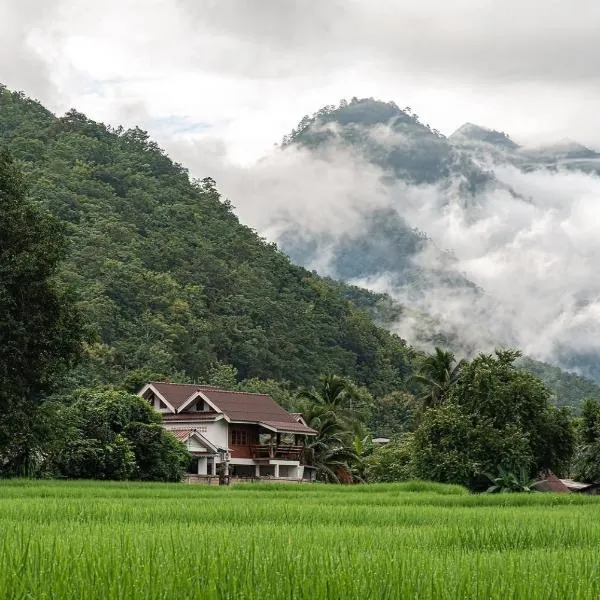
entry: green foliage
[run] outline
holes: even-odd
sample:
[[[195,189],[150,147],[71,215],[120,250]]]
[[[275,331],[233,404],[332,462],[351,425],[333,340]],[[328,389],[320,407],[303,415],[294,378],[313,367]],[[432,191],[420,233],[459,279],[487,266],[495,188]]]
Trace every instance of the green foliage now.
[[[500,467],[497,476],[486,474],[492,484],[486,491],[489,493],[531,493],[535,491],[533,484],[536,482],[531,480],[527,469],[522,467],[517,475]]]
[[[72,376],[72,387],[110,383],[126,385],[129,390],[141,370],[162,375],[161,379],[205,381],[214,365],[228,364],[237,370],[237,380],[287,380],[292,386],[311,385],[322,371],[340,373],[380,394],[392,392],[411,372],[411,351],[402,339],[375,327],[368,317],[354,310],[341,291],[316,275],[291,264],[287,257],[237,221],[230,204],[219,195],[214,180],[190,181],[185,169],[169,160],[143,130],[110,129],[73,110],[58,119],[36,103],[6,89],[0,90],[0,147],[10,148],[25,170],[33,198],[57,217],[71,241],[70,251],[59,277],[80,291],[79,305],[94,327],[97,342],[88,346],[86,360]]]
[[[236,368],[230,364],[224,363],[218,363],[210,368],[206,379],[206,383],[225,389],[236,389],[238,385],[238,372]]]
[[[510,351],[497,351],[495,356],[481,355],[469,363],[463,365],[459,378],[445,403],[426,410],[415,433],[414,464],[416,476],[437,481],[459,483],[481,490],[486,481],[483,474],[497,471],[501,468],[509,472],[518,472],[524,467],[530,475],[549,469],[559,473],[567,468],[574,448],[573,428],[567,413],[549,406],[550,393],[540,381],[529,373],[516,369],[514,365],[518,353]]]
[[[548,388],[552,390],[553,394],[553,403],[560,407],[571,407],[575,412],[579,413],[586,398],[595,398],[600,400],[600,385],[591,379],[572,373],[564,371],[558,367],[524,357],[519,360],[519,366],[541,379]]]
[[[551,393],[541,381],[529,373],[515,367],[514,363],[520,354],[513,351],[497,351],[495,356],[481,355],[463,368],[460,379],[452,394],[452,398],[469,414],[475,414],[489,420],[490,424],[499,431],[507,427],[516,426],[529,437],[529,445],[533,461],[532,466],[533,472],[549,469],[557,473],[569,462],[573,448],[573,432],[568,422],[567,413],[554,411],[550,406]]]
[[[48,393],[59,383],[80,353],[83,330],[79,314],[74,308],[70,291],[55,278],[59,262],[65,253],[65,243],[59,222],[26,196],[26,188],[19,170],[8,153],[0,150],[0,292],[0,474],[25,473],[38,449],[36,412],[43,394]]]
[[[137,396],[119,391],[106,391],[80,390],[65,400],[65,405],[56,405],[57,417],[63,425],[63,435],[61,441],[55,444],[47,460],[49,471],[62,477],[117,480],[136,479],[151,481],[181,481],[190,456],[184,446],[162,427],[162,418],[145,401]]]
[[[17,480],[0,482],[0,518],[3,534],[0,549],[0,597],[73,600],[196,598],[207,600],[330,600],[334,599],[505,600],[596,600],[600,595],[597,552],[600,545],[599,498],[577,494],[468,494],[464,488],[424,482],[346,486],[253,484],[230,487],[111,482],[59,482]]]
[[[372,453],[365,458],[365,477],[368,482],[392,482],[408,480],[414,478],[412,466],[413,450],[413,438],[412,434],[405,434],[396,440],[393,440],[388,443],[374,449]]]
[[[441,404],[445,401],[458,381],[461,369],[464,365],[466,361],[461,361],[457,363],[453,353],[436,347],[434,354],[428,355],[421,359],[417,366],[417,374],[412,378],[421,385],[423,389],[423,393],[420,399],[424,408],[427,408]]]
[[[589,399],[584,402],[581,420],[579,424],[578,437],[578,443],[574,463],[574,474],[575,478],[585,482],[593,483],[600,481],[600,401],[593,399]]]
[[[407,392],[398,391],[380,398],[374,399],[371,420],[370,418],[369,427],[376,437],[384,437],[391,438],[403,432],[412,431],[419,409],[419,404],[413,396]]]
[[[308,405],[304,411],[303,416],[308,426],[317,431],[317,435],[308,437],[304,451],[304,458],[307,464],[316,468],[317,478],[321,481],[336,483],[349,483],[352,479],[352,467],[360,463],[360,457],[353,446],[354,434],[347,420],[339,416],[334,405],[315,402]]]
[[[357,434],[364,433],[364,427],[371,417],[372,405],[372,398],[368,392],[361,390],[352,382],[346,378],[335,375],[325,375],[320,377],[316,388],[305,389],[300,392],[300,397],[311,404],[321,408],[335,415],[338,420]]]

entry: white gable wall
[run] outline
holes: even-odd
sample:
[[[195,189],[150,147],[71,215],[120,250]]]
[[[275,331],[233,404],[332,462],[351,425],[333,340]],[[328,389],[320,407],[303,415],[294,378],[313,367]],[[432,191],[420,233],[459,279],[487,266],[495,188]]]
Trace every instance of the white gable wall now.
[[[214,422],[200,422],[191,420],[187,421],[182,420],[175,423],[165,423],[166,429],[197,429],[199,433],[215,446],[218,448],[228,448],[228,423],[224,419]]]

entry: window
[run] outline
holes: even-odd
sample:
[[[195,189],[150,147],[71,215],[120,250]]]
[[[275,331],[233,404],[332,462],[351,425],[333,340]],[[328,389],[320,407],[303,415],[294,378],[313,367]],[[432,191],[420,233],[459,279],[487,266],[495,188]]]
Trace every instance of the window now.
[[[232,432],[232,445],[244,446],[248,445],[248,432],[244,430],[240,430],[234,429]]]
[[[205,410],[204,400],[203,399],[199,399],[196,403],[195,406],[195,410],[199,412],[204,412]]]

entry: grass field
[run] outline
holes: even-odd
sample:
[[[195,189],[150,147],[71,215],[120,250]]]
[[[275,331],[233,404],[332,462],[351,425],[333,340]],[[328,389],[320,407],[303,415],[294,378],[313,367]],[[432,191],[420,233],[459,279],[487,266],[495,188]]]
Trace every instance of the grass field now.
[[[245,599],[432,598],[565,599],[600,598],[600,498],[582,496],[524,495],[473,496],[456,487],[419,484],[343,487],[311,485],[285,486],[238,486],[224,489],[182,485],[0,481],[0,598],[109,599]]]

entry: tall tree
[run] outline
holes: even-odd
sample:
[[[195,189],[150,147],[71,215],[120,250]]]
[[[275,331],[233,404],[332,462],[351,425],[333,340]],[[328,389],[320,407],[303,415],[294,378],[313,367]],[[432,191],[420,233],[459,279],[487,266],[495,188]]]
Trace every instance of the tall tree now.
[[[351,470],[353,465],[357,464],[360,459],[353,446],[353,433],[331,408],[322,404],[313,403],[307,407],[303,414],[307,424],[318,432],[317,436],[309,438],[305,447],[305,458],[309,464],[316,468],[317,478],[322,481],[338,483],[349,483],[352,479]]]
[[[425,357],[419,365],[418,373],[412,378],[423,386],[424,392],[420,398],[424,408],[439,405],[447,398],[453,386],[457,383],[461,370],[465,363],[464,360],[457,362],[453,353],[436,347],[434,353]]]
[[[568,465],[574,448],[574,435],[571,422],[566,412],[549,405],[551,394],[541,381],[529,373],[514,367],[520,353],[513,351],[496,351],[495,355],[481,355],[462,366],[460,376],[444,403],[426,410],[415,433],[414,456],[415,474],[420,477],[455,483],[463,483],[478,490],[487,485],[488,479],[484,473],[496,474],[501,467],[507,471],[518,473],[523,466],[531,476],[548,469],[560,474]]]
[[[52,390],[76,359],[81,348],[82,321],[67,290],[56,282],[55,276],[58,264],[65,253],[65,243],[57,220],[27,199],[25,187],[20,173],[9,153],[0,152],[0,288],[0,474],[23,473],[35,452],[41,425],[36,418],[35,412],[45,394]]]
[[[362,433],[364,425],[370,416],[371,408],[371,399],[369,395],[362,393],[349,379],[336,375],[324,375],[319,378],[319,384],[314,388],[301,391],[300,396],[311,403],[333,413],[342,422],[350,429],[352,429],[358,434]]]
[[[578,430],[578,445],[576,455],[574,462],[574,473],[575,477],[583,481],[590,482],[595,482],[600,481],[600,402],[595,399],[587,399],[584,404],[582,415]]]

